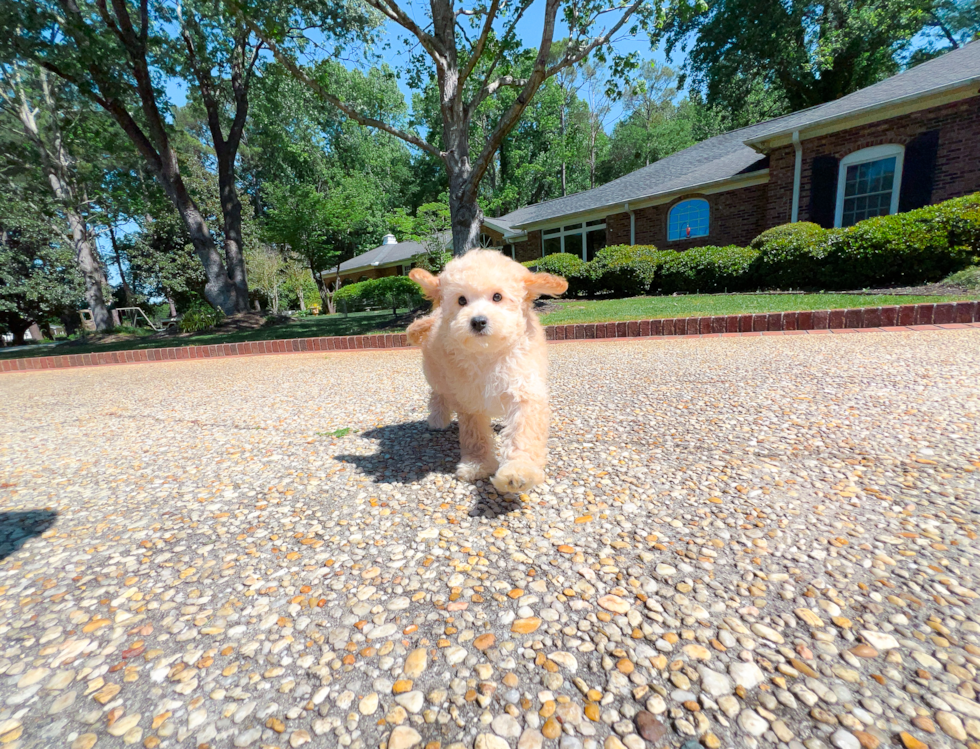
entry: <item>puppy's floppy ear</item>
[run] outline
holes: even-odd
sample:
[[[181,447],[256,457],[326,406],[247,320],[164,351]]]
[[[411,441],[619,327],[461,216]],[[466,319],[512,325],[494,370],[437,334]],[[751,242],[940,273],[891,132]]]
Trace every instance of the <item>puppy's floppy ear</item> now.
[[[409,277],[420,286],[424,296],[429,299],[435,299],[439,291],[439,278],[421,268],[414,268],[409,273]]]
[[[564,278],[547,273],[535,273],[526,277],[524,281],[528,296],[533,297],[537,297],[543,295],[557,296],[562,294],[568,289],[568,282]]]

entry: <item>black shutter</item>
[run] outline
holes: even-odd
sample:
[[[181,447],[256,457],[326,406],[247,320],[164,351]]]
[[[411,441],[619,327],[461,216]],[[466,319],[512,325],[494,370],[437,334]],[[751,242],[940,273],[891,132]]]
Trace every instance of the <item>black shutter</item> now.
[[[924,132],[907,144],[905,151],[898,211],[903,212],[923,207],[931,203],[935,167],[939,141],[939,130]]]
[[[811,172],[811,184],[809,214],[809,220],[825,228],[830,228],[834,227],[838,179],[838,161],[835,157],[826,155],[813,157]]]

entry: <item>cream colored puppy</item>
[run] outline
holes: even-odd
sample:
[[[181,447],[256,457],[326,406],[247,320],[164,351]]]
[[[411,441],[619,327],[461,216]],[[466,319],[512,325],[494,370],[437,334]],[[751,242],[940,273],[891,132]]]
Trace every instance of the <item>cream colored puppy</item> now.
[[[548,404],[546,343],[543,329],[531,306],[541,294],[560,295],[568,288],[565,279],[545,273],[534,273],[495,250],[474,250],[449,262],[437,278],[423,269],[413,269],[409,275],[433,302],[433,312],[408,327],[409,342],[422,347],[424,374],[431,387],[429,427],[437,430],[449,428],[453,412],[458,414],[461,456],[456,476],[469,482],[490,476],[498,492],[522,492],[544,481],[550,413]],[[491,418],[502,418],[504,423],[499,464],[495,452]]]

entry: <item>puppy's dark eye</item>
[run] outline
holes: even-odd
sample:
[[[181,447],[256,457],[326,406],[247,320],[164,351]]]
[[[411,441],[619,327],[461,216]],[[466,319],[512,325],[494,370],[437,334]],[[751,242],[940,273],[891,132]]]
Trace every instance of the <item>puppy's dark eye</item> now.
[[[467,304],[467,300],[464,296],[460,296],[458,299],[458,303],[460,306],[464,306]]]
[[[495,293],[492,298],[494,302],[498,302],[502,301],[502,295],[499,293]]]

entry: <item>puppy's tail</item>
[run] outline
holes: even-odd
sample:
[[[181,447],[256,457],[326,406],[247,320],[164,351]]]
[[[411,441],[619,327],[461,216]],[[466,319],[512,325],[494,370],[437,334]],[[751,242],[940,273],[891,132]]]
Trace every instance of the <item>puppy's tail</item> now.
[[[435,322],[435,317],[431,315],[417,319],[406,330],[408,340],[411,345],[422,345],[428,336]]]

